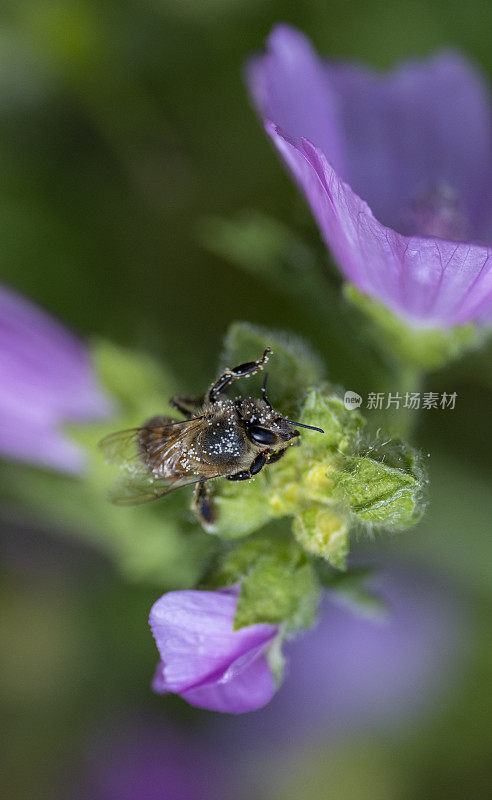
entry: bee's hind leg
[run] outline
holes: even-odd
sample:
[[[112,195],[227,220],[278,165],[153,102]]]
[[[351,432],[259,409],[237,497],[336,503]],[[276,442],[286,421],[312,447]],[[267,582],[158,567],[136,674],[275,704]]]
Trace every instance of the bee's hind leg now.
[[[215,529],[216,514],[213,502],[211,496],[210,488],[205,479],[201,478],[195,487],[192,506],[202,525],[206,531],[211,532]]]

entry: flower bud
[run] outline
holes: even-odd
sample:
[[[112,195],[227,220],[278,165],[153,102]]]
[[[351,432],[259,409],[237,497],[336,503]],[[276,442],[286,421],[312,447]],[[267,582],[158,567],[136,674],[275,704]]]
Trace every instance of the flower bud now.
[[[232,713],[242,713],[260,708],[270,701],[275,691],[275,681],[266,657],[266,650],[279,632],[275,625],[258,624],[232,630],[239,592],[236,588],[225,591],[176,591],[165,594],[152,606],[149,621],[161,658],[153,680],[153,689],[160,694],[172,693],[179,694],[192,705],[206,709]]]
[[[345,569],[347,556],[349,551],[348,528],[346,520],[338,513],[334,509],[313,505],[294,518],[293,531],[299,543],[310,553],[324,558],[337,568]]]

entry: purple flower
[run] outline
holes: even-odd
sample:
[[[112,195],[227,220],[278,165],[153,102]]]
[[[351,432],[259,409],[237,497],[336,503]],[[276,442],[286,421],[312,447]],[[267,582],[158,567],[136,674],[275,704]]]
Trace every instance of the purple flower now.
[[[110,404],[97,384],[92,370],[89,354],[84,345],[61,325],[36,306],[9,289],[0,286],[0,457],[31,462],[65,472],[78,472],[84,467],[84,455],[80,448],[62,432],[63,422],[82,422],[104,416],[110,411]]]
[[[151,609],[149,621],[161,658],[153,682],[153,689],[159,693],[177,693],[193,706],[230,713],[240,713],[257,709],[268,703],[275,693],[275,682],[265,652],[277,634],[277,627],[269,624],[256,624],[233,631],[233,622],[237,604],[238,589],[222,591],[200,591],[190,590],[169,592],[161,597]]]
[[[425,61],[407,62],[388,75],[379,75],[357,65],[322,62],[301,32],[281,24],[270,35],[266,54],[253,58],[246,69],[249,88],[269,134],[306,197],[322,233],[345,277],[364,293],[381,302],[416,327],[448,327],[473,321],[492,321],[492,183],[491,122],[488,96],[479,75],[462,56],[447,51]]]

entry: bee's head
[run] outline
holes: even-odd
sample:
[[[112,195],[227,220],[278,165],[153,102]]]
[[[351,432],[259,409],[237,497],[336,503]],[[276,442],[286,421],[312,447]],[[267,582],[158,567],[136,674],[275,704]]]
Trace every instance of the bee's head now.
[[[247,437],[254,444],[260,447],[268,447],[274,450],[282,447],[291,439],[300,435],[297,426],[302,427],[324,433],[322,429],[289,420],[274,410],[267,396],[266,389],[268,374],[266,372],[261,389],[263,399],[247,398],[237,398],[235,403],[236,409],[244,426]]]
[[[263,448],[267,447],[274,450],[282,446],[291,439],[300,435],[294,425],[273,409],[267,401],[253,398],[239,398],[236,402],[236,409],[244,427],[247,438],[254,444]]]

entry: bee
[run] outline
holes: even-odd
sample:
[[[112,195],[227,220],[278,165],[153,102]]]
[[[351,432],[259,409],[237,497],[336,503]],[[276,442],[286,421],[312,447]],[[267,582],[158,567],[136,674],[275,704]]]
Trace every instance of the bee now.
[[[244,397],[229,399],[223,395],[225,389],[238,379],[249,377],[263,370],[272,352],[268,347],[259,359],[225,370],[211,385],[203,397],[195,398],[175,396],[168,403],[186,418],[177,420],[167,416],[157,416],[147,420],[142,427],[116,432],[106,437],[98,444],[107,460],[122,468],[125,474],[117,483],[109,498],[118,505],[134,505],[154,500],[190,484],[195,484],[193,507],[204,528],[213,531],[216,515],[210,491],[210,480],[223,477],[230,481],[250,480],[268,464],[272,464],[280,460],[299,433],[297,426],[323,432],[321,429],[288,420],[271,406],[266,393],[267,373],[261,389],[262,398]]]

